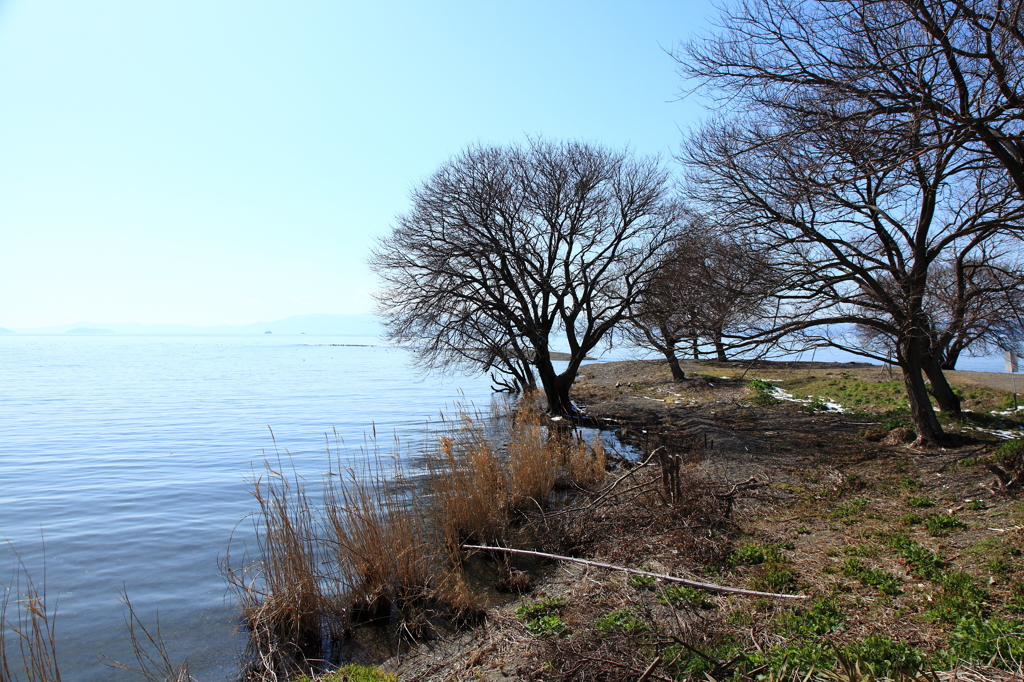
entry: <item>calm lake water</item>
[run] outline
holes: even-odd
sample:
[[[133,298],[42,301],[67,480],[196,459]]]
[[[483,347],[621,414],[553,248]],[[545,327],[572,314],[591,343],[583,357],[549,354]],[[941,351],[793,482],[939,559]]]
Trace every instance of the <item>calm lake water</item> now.
[[[230,678],[243,640],[232,632],[238,623],[216,563],[234,533],[233,555],[252,534],[252,523],[241,520],[255,508],[245,481],[275,452],[268,425],[282,454],[289,452],[294,466],[315,488],[328,464],[324,435],[336,429],[347,445],[342,456],[360,458],[365,437],[375,423],[380,443],[390,451],[395,433],[414,451],[424,443],[428,422],[460,402],[488,409],[492,396],[487,378],[419,379],[406,352],[390,348],[329,345],[375,343],[374,339],[343,337],[130,337],[0,336],[0,536],[11,543],[0,548],[0,583],[8,584],[18,552],[38,582],[44,577],[51,603],[58,602],[57,631],[61,671],[66,681],[137,679],[99,663],[98,654],[133,663],[125,638],[124,609],[116,599],[123,586],[146,624],[159,623],[173,660],[190,659],[193,673],[203,681]]]

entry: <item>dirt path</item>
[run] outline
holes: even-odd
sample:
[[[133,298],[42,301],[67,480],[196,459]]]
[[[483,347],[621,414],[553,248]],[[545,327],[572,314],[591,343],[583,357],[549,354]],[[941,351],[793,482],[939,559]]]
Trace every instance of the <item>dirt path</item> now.
[[[982,372],[956,370],[944,372],[949,381],[955,385],[970,384],[978,384],[991,388],[1009,391],[1016,389],[1019,394],[1024,391],[1024,375],[1019,380],[1009,373]]]

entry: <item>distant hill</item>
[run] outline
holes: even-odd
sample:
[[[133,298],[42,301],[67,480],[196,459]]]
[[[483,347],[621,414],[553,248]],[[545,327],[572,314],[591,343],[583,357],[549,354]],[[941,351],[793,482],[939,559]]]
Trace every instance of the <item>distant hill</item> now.
[[[270,330],[274,335],[359,336],[379,336],[382,330],[377,318],[370,314],[309,314],[294,316],[270,322],[263,321],[245,325],[196,326],[179,324],[106,323],[100,324],[82,321],[67,325],[16,330],[21,333],[38,334],[94,334],[159,335],[261,335]]]
[[[103,335],[114,334],[114,331],[110,329],[85,327],[81,327],[69,330],[65,333],[69,334],[92,335]]]
[[[11,334],[16,333],[12,331],[12,330],[0,327],[0,334]]]

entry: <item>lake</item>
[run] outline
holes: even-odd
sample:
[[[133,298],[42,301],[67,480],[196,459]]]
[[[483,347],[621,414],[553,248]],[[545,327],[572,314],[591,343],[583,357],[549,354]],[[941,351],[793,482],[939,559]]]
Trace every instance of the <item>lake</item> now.
[[[44,574],[49,600],[58,604],[57,633],[62,677],[69,682],[138,678],[101,664],[99,654],[132,663],[119,591],[124,587],[146,625],[159,624],[174,661],[187,657],[200,680],[221,680],[232,676],[243,643],[217,562],[234,534],[233,555],[254,535],[246,516],[256,507],[245,484],[266,458],[276,458],[272,427],[277,449],[314,488],[328,465],[324,435],[336,431],[346,443],[343,457],[362,457],[366,436],[375,426],[381,445],[391,450],[396,433],[406,447],[416,449],[424,442],[428,423],[460,402],[488,409],[493,394],[485,377],[418,378],[407,351],[353,344],[377,344],[375,338],[278,336],[242,337],[0,336],[0,536],[11,544],[0,548],[0,582],[8,584],[18,552],[38,582]]]

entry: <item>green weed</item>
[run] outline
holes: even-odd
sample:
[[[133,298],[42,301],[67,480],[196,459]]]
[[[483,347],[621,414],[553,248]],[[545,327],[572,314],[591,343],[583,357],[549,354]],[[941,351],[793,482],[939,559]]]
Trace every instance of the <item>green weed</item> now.
[[[940,585],[940,593],[934,598],[928,613],[933,619],[948,623],[955,623],[963,619],[976,619],[982,617],[986,608],[987,590],[979,584],[973,576],[966,572],[958,570],[941,573],[935,581]]]
[[[937,514],[925,518],[924,524],[930,535],[935,536],[940,536],[945,535],[952,531],[962,528],[966,528],[967,525],[958,520],[955,516],[942,514]]]
[[[760,391],[754,393],[750,398],[750,402],[761,407],[770,407],[779,404],[780,401],[768,392]]]
[[[1024,622],[1006,620],[996,617],[985,619],[974,617],[959,620],[950,635],[948,657],[951,665],[959,661],[975,662],[999,668],[1016,669],[1024,659]]]
[[[524,620],[526,629],[533,634],[540,636],[564,636],[568,634],[568,628],[560,617],[560,612],[565,606],[565,599],[547,598],[531,604],[523,604],[517,609],[516,614],[520,619]]]
[[[856,498],[840,504],[828,515],[832,518],[840,520],[850,520],[860,515],[867,507],[870,501],[866,498]]]
[[[657,600],[664,604],[675,606],[689,606],[704,609],[715,609],[714,604],[709,600],[704,592],[695,588],[683,585],[672,584],[665,587],[661,592]]]
[[[911,512],[901,516],[899,520],[900,524],[906,526],[913,526],[921,523],[925,520],[921,515],[915,512]]]
[[[945,567],[946,563],[941,557],[904,535],[895,535],[888,540],[887,544],[898,552],[907,564],[913,576],[919,579],[935,579]]]
[[[652,591],[654,590],[657,579],[651,576],[633,574],[628,578],[627,583],[633,588]]]
[[[934,507],[935,503],[931,498],[924,496],[916,496],[908,498],[907,503],[911,508],[921,508]]]
[[[923,653],[917,648],[881,635],[872,635],[860,641],[850,642],[839,654],[848,661],[856,662],[869,669],[876,679],[912,679],[921,669],[925,661]]]
[[[899,578],[883,570],[865,567],[860,560],[850,556],[841,567],[843,575],[859,580],[862,584],[876,588],[885,595],[894,596],[901,593]]]
[[[811,603],[809,607],[802,609],[795,609],[784,614],[780,619],[781,628],[784,633],[791,636],[810,636],[815,637],[828,635],[840,629],[845,622],[846,616],[840,609],[838,604],[833,598],[820,598]]]
[[[595,629],[605,632],[620,632],[630,634],[637,634],[648,631],[648,627],[641,617],[631,609],[626,608],[611,612],[597,619],[595,623]]]

